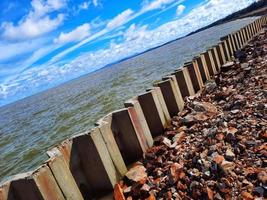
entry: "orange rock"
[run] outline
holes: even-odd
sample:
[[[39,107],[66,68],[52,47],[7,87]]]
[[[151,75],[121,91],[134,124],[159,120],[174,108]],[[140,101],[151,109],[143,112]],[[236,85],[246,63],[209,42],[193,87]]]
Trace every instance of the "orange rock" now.
[[[145,200],[156,200],[155,196],[151,193],[150,196]]]
[[[229,133],[235,134],[238,130],[237,129],[233,127],[229,127],[227,131]]]
[[[207,189],[207,193],[208,197],[209,200],[213,200],[214,198],[214,194],[212,190],[208,187],[205,189]]]
[[[130,180],[134,181],[135,182],[140,182],[144,183],[146,181],[147,177],[146,168],[142,165],[137,165],[132,168],[126,173],[126,177]]]
[[[122,189],[119,184],[116,184],[114,188],[114,199],[117,200],[125,200],[125,197],[123,193]]]
[[[218,155],[214,157],[214,161],[218,164],[222,163],[225,159],[223,156],[219,155]]]
[[[261,136],[265,139],[267,139],[267,131],[265,131],[265,133]]]
[[[175,143],[179,144],[185,139],[186,135],[184,131],[183,131],[179,133],[173,137],[173,142],[177,142]]]
[[[254,198],[250,193],[243,191],[241,194],[244,199],[245,200],[253,200]]]
[[[180,175],[181,171],[182,173],[183,167],[183,166],[177,163],[173,163],[171,166],[171,169],[170,169],[172,177],[175,182],[179,179]]]

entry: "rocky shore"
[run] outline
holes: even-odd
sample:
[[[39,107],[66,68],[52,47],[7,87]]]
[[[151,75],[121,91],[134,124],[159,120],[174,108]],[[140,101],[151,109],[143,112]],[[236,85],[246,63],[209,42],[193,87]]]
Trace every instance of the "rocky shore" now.
[[[251,41],[245,48],[237,52],[235,60],[222,66],[220,74],[214,77],[214,81],[207,84],[201,94],[187,98],[184,110],[171,120],[171,124],[162,136],[155,138],[154,146],[145,153],[144,158],[135,164],[115,187],[114,196],[116,200],[145,199],[149,200],[160,199],[207,199],[211,200],[232,199],[267,199],[267,193],[267,114],[267,32],[266,30]]]

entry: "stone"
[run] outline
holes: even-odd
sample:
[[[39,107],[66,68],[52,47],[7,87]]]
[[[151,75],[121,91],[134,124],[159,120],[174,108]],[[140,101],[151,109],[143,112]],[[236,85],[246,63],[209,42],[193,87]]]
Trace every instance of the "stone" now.
[[[240,50],[237,50],[234,54],[235,58],[239,60],[241,63],[245,61],[247,57],[247,55],[244,51]]]
[[[194,107],[194,110],[197,112],[205,112],[212,113],[214,114],[218,112],[217,108],[212,104],[207,102],[195,102],[193,103]]]
[[[234,157],[235,159],[235,154],[233,153],[231,149],[228,148],[226,152],[226,154],[225,158],[230,161],[233,161]]]
[[[212,93],[214,90],[215,92],[215,90],[217,86],[216,82],[210,82],[206,84],[205,88],[205,92],[208,93]]]
[[[172,145],[171,140],[167,139],[169,138],[164,137],[162,143],[166,145],[167,147],[171,148]]]
[[[263,187],[259,186],[260,187],[255,187],[253,190],[253,194],[257,195],[258,196],[263,197],[265,190]]]
[[[183,118],[182,117],[181,123],[184,125],[191,126],[199,122],[201,122],[206,121],[209,117],[203,113],[202,112],[200,113],[195,113],[189,114]]]
[[[150,194],[150,196],[145,200],[156,200],[155,196],[153,195],[155,194]]]
[[[230,70],[235,64],[235,63],[231,61],[232,62],[228,62],[223,65],[222,64],[221,70],[224,72],[226,72]]]
[[[263,172],[259,172],[257,176],[259,181],[264,184],[266,184],[267,182],[267,171],[261,171]]]
[[[118,184],[116,184],[114,188],[114,199],[117,200],[126,200],[124,195],[123,192],[123,191],[120,185]]]
[[[147,177],[146,168],[142,165],[137,165],[133,167],[126,173],[125,177],[126,176],[129,180],[136,182],[141,182],[147,179]]]
[[[171,166],[170,171],[172,178],[174,182],[177,182],[180,177],[180,175],[183,170],[183,166],[177,163],[173,163]]]
[[[227,172],[231,171],[235,168],[235,164],[232,162],[230,162],[223,160],[221,164],[220,165],[225,172]]]
[[[208,200],[213,200],[214,198],[214,193],[209,187],[205,188],[207,189]]]
[[[224,157],[220,155],[216,155],[213,159],[217,164],[221,164],[225,159]]]
[[[173,137],[172,141],[177,143],[178,144],[179,144],[185,139],[186,135],[187,134],[183,131],[177,134]]]
[[[243,191],[241,194],[244,200],[253,200],[254,198],[250,193]]]

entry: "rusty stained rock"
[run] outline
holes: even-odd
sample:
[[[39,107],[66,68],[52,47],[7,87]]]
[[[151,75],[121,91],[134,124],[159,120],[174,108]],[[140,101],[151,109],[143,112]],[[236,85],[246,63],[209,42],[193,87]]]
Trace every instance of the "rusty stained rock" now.
[[[249,45],[236,54],[238,59],[233,62],[225,64],[221,73],[215,77],[215,83],[209,84],[208,89],[204,89],[202,94],[192,97],[186,98],[184,110],[174,117],[162,136],[155,138],[154,146],[148,149],[141,161],[142,165],[134,166],[127,174],[120,185],[123,190],[115,189],[119,195],[122,192],[126,199],[145,199],[152,200],[157,199],[161,200],[170,199],[208,199],[212,200],[235,199],[267,199],[267,144],[266,140],[267,136],[267,57],[267,34],[264,32],[256,37]]]

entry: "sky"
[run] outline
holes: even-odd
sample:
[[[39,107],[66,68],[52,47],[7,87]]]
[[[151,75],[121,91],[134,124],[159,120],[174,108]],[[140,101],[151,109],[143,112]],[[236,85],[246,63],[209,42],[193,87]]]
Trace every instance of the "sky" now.
[[[245,7],[257,0],[133,0],[129,1],[121,0],[0,0],[0,106],[10,103],[94,71],[119,60],[154,47],[187,34],[211,23]]]

